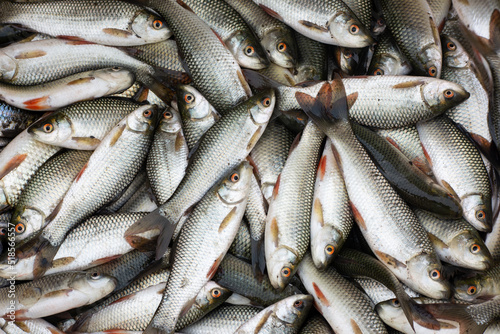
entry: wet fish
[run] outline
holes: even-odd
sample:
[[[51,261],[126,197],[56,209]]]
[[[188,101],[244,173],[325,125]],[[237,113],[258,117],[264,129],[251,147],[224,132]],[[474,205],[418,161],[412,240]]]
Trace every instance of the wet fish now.
[[[297,61],[297,54],[298,50],[295,41],[292,30],[286,25],[275,18],[269,15],[261,8],[251,0],[225,0],[225,2],[232,6],[242,17],[251,28],[258,38],[262,46],[270,60],[277,65],[287,68],[293,67]]]
[[[44,226],[46,220],[57,206],[75,178],[86,163],[92,153],[91,151],[68,151],[55,156],[43,164],[30,179],[23,190],[12,215],[11,223],[14,227],[15,231],[15,238],[18,243],[17,246],[20,246],[20,241],[25,241],[37,235]]]
[[[283,289],[294,275],[301,260],[307,250],[310,240],[310,223],[314,189],[315,172],[320,152],[320,147],[324,139],[324,135],[313,122],[309,122],[303,132],[296,139],[292,146],[287,160],[273,190],[269,207],[265,231],[265,251],[267,271],[271,283],[275,289]]]
[[[317,170],[311,216],[311,255],[315,266],[319,269],[324,269],[329,265],[342,247],[347,238],[353,225],[353,218],[349,206],[349,200],[340,168],[337,163],[331,141],[327,139]]]
[[[435,23],[437,27],[439,32],[441,32],[444,26],[446,17],[451,6],[451,0],[427,0],[428,3]]]
[[[317,315],[315,314],[307,319],[304,325],[300,331],[299,334],[334,334],[333,330],[331,328],[321,315]]]
[[[250,319],[238,328],[235,332],[235,334],[254,333],[274,333],[278,331],[282,333],[297,333],[302,324],[305,320],[313,303],[313,298],[309,295],[298,294],[286,298],[266,308]]]
[[[442,53],[439,33],[429,5],[426,0],[419,0],[408,3],[404,3],[393,0],[380,0],[383,11],[385,20],[400,49],[410,62],[415,72],[419,75],[421,75],[439,78],[441,74]]]
[[[274,91],[268,90],[260,94],[255,95],[247,101],[242,103],[208,130],[196,150],[191,157],[185,176],[168,202],[133,226],[126,232],[126,236],[131,236],[152,229],[161,229],[157,254],[161,257],[169,243],[177,223],[190,207],[197,203],[214,184],[246,158],[264,131],[274,108]]]
[[[98,100],[81,102],[75,104],[59,110],[40,119],[29,128],[28,132],[38,141],[53,145],[74,149],[87,150],[93,150],[97,147],[108,132],[121,120],[139,107],[138,103],[127,100],[115,98],[103,98]]]
[[[474,146],[447,117],[441,117],[425,122],[418,123],[417,127],[424,151],[436,178],[448,191],[453,192],[460,198],[464,216],[467,221],[480,231],[490,231],[492,218],[491,199],[491,188],[488,174],[480,154]]]
[[[285,23],[301,34],[307,37],[322,43],[350,47],[363,47],[372,44],[373,40],[369,33],[348,6],[341,1],[331,0],[325,2],[313,1],[297,1],[293,3],[285,3],[275,0],[255,0],[254,2],[261,6],[267,13]]]
[[[146,171],[144,166],[136,175],[126,188],[120,193],[108,204],[103,208],[99,211],[106,213],[113,212],[118,212],[132,197],[144,184],[149,183]]]
[[[172,108],[167,108],[162,114],[161,120],[155,133],[151,148],[148,154],[146,166],[147,174],[154,194],[159,204],[164,204],[171,196],[183,178],[188,164],[188,158],[189,150],[183,133],[180,115]]]
[[[21,110],[18,108],[13,107],[8,104],[0,102],[0,137],[5,138],[10,138],[14,137],[24,130],[41,116],[39,114],[29,111]]]
[[[381,35],[377,44],[375,47],[374,54],[370,66],[368,70],[368,74],[373,75],[407,75],[412,71],[412,67],[406,57],[402,54],[392,36],[389,32],[386,31]]]
[[[500,294],[500,266],[496,264],[488,270],[481,272],[471,273],[456,277],[453,282],[454,290],[454,297],[459,300],[470,302],[477,303],[494,298]]]
[[[158,116],[158,112],[154,106],[146,105],[140,107],[122,120],[104,137],[101,143],[91,156],[88,162],[82,169],[63,199],[49,219],[49,223],[42,232],[42,237],[53,246],[57,246],[61,244],[66,234],[69,230],[108,202],[131,182],[139,170],[146,157],[147,151],[151,143]]]
[[[394,292],[387,287],[385,285],[374,279],[366,277],[356,277],[354,279],[355,285],[360,287],[367,295],[375,305],[383,301],[391,300],[396,298]],[[420,295],[406,286],[407,285],[402,284],[405,292],[410,298],[420,297]]]
[[[157,201],[154,195],[150,185],[149,181],[146,181],[130,198],[122,207],[117,211],[121,213],[134,212],[151,212],[158,208]]]
[[[162,300],[153,318],[144,333],[156,333],[160,331],[167,333],[173,333],[179,317],[190,308],[197,293],[213,276],[227,251],[238,230],[246,206],[252,169],[247,162],[243,162],[210,190],[195,208],[184,225],[176,242],[175,251],[172,264],[172,271],[166,286]],[[205,252],[203,257],[196,256],[201,248]],[[203,240],[200,245],[199,240]]]
[[[10,334],[38,333],[39,334],[65,334],[56,327],[50,323],[42,319],[31,319],[33,320],[28,320],[16,322],[15,323],[7,322],[6,326],[3,326],[2,329],[5,333]]]
[[[422,226],[408,206],[399,196],[388,182],[378,171],[366,152],[355,137],[348,119],[345,92],[341,81],[337,79],[333,84],[325,83],[316,98],[299,92],[297,97],[305,112],[313,119],[332,141],[336,149],[336,155],[343,174],[354,217],[364,237],[374,253],[401,281],[417,291],[435,298],[446,298],[449,294],[449,285],[441,276],[441,264]]]
[[[263,75],[284,85],[293,86],[297,84],[296,77],[296,73],[297,71],[293,68],[285,68],[273,63],[265,69],[258,71]]]
[[[308,292],[313,296],[316,307],[325,318],[336,333],[387,333],[384,325],[373,310],[370,300],[358,289],[339,274],[331,266],[324,271],[319,271],[315,266],[310,255],[308,253],[299,264],[298,273]]]
[[[306,37],[296,32],[295,37],[298,47],[299,52],[297,65],[296,68],[297,73],[295,76],[295,81],[299,83],[312,80],[323,80],[327,78],[326,60],[327,50],[326,45]]]
[[[40,85],[27,87],[23,86],[15,86],[0,83],[0,99],[15,107],[35,111],[46,111],[55,110],[66,106],[76,102],[94,99],[125,90],[133,84],[134,80],[134,75],[127,70],[117,67],[109,68],[81,73]]]
[[[13,3],[3,0],[0,7],[0,23],[17,24],[35,31],[65,39],[92,42],[107,45],[126,46],[153,43],[168,39],[172,34],[171,30],[167,27],[163,19],[151,11],[136,5],[122,1],[99,0],[95,1],[86,0],[79,2],[68,0],[58,0],[57,2]]]

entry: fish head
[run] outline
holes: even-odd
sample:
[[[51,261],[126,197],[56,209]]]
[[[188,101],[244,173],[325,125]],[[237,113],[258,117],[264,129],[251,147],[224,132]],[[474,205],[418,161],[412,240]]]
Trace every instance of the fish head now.
[[[173,33],[166,24],[165,20],[160,17],[145,10],[139,10],[136,14],[134,18],[129,27],[132,32],[137,36],[146,42],[147,44],[152,43],[160,42],[166,40],[171,37]]]
[[[464,218],[478,230],[482,232],[490,232],[492,228],[492,212],[490,202],[485,199],[483,195],[478,194],[467,196],[462,198],[462,206],[463,210]]]
[[[106,87],[109,89],[105,95],[111,94],[117,91],[124,90],[128,88],[133,84],[135,79],[135,75],[131,72],[124,68],[116,66],[117,67],[108,68],[95,71],[92,74],[92,76],[101,80],[106,83]]]
[[[4,52],[0,51],[0,79],[3,81],[9,81],[14,78],[17,72],[17,62]]]
[[[443,62],[447,67],[456,68],[464,68],[470,64],[470,59],[467,53],[457,40],[445,34],[441,36],[441,41],[443,56]]]
[[[343,72],[349,75],[353,75],[360,62],[359,50],[350,48],[340,47],[336,47],[334,52],[337,63],[340,67]]]
[[[90,304],[102,298],[112,292],[116,288],[117,284],[117,280],[113,277],[109,275],[104,274],[98,271],[94,268],[86,272],[79,272],[74,275],[69,283],[69,287],[82,293],[86,295],[89,299],[87,304]]]
[[[148,134],[152,132],[156,126],[157,121],[159,114],[158,107],[155,105],[145,105],[140,107],[131,113],[127,118],[127,127],[132,130],[138,132],[142,132]]]
[[[246,68],[257,70],[263,69],[269,66],[270,63],[260,44],[252,33],[248,31],[239,31],[232,35],[225,43],[225,44],[231,53],[240,65]]]
[[[341,45],[345,47],[349,47],[360,48],[374,44],[374,40],[371,36],[369,31],[365,27],[359,20],[353,17],[349,13],[341,12],[332,18],[329,24],[329,30],[332,37],[338,41],[338,45]]]
[[[453,238],[449,244],[449,248],[456,258],[460,259],[464,263],[462,266],[472,269],[479,270],[486,270],[491,266],[493,259],[488,249],[484,244],[481,238],[476,233],[469,231],[464,231]]]
[[[233,204],[241,202],[247,198],[250,187],[250,182],[252,174],[253,168],[247,161],[243,161],[238,167],[233,170],[224,178],[219,187],[218,192],[219,197],[226,203]]]
[[[40,231],[45,223],[44,214],[40,211],[34,208],[18,205],[15,209],[12,216],[11,222],[14,226],[15,236],[15,240],[18,242],[23,240],[27,238]]]
[[[337,254],[339,249],[341,248],[341,243],[343,239],[342,233],[332,226],[328,225],[324,225],[315,235],[311,235],[311,253],[313,261],[316,267],[321,270],[326,268],[331,262]]]
[[[462,86],[454,83],[442,80],[430,80],[421,86],[421,93],[425,101],[436,116],[451,108],[468,99],[470,95]]]
[[[207,312],[217,306],[221,304],[226,300],[232,295],[232,291],[223,287],[212,281],[208,281],[198,294],[195,301],[195,306],[202,311]]]
[[[299,326],[304,321],[308,314],[313,304],[313,297],[310,295],[298,294],[284,299],[275,305],[275,316],[282,322],[290,325]]]
[[[72,121],[64,112],[55,112],[43,117],[34,123],[28,128],[28,132],[35,137],[35,139],[44,143],[56,145],[70,140],[74,132]]]
[[[265,34],[265,35],[261,41],[261,44],[266,51],[270,60],[274,63],[282,67],[291,68],[296,65],[298,57],[297,46],[293,34],[287,29],[278,28],[272,30]]]
[[[434,254],[432,255],[423,253],[416,256],[407,261],[407,268],[409,279],[416,285],[410,287],[432,298],[439,299],[447,299],[450,294],[450,288],[448,283],[442,275],[442,265]]]
[[[159,127],[161,131],[166,132],[164,133],[174,134],[180,131],[181,129],[181,121],[180,116],[176,110],[171,107],[167,107],[163,112]]]
[[[218,116],[218,114],[209,102],[204,98],[202,94],[197,91],[194,87],[187,85],[179,85],[176,91],[177,97],[177,104],[179,112],[183,118],[185,117],[193,121],[198,121],[203,120],[214,114]]]
[[[249,111],[251,115],[252,121],[257,125],[262,125],[266,124],[270,119],[273,112],[276,99],[274,90],[270,89],[255,95],[248,100],[249,106]]]
[[[470,302],[477,302],[478,299],[485,298],[488,294],[489,288],[492,283],[490,279],[485,275],[481,275],[476,273],[470,273],[460,277],[455,277],[453,282],[454,298],[465,301]]]
[[[386,54],[375,56],[372,61],[368,74],[373,75],[404,75],[410,73],[412,69],[409,63],[398,58],[393,55],[385,53]]]
[[[283,290],[288,284],[294,275],[297,269],[298,262],[298,258],[296,254],[289,249],[284,247],[279,247],[274,250],[271,254],[269,258],[266,256],[267,267],[269,278],[271,283],[275,289]]]
[[[396,329],[405,333],[412,333],[414,332],[409,323],[405,315],[400,303],[397,298],[379,303],[375,306],[375,310],[383,322],[395,329]]]
[[[431,44],[426,47],[422,49],[422,51],[416,56],[421,66],[423,72],[421,73],[430,77],[439,78],[441,74],[442,66],[442,54],[440,46],[435,44]]]

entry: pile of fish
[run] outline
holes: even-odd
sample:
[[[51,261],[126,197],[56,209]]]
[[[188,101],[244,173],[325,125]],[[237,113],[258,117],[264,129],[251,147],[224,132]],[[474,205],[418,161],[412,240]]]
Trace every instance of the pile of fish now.
[[[0,333],[228,334],[237,333],[500,333],[500,0],[479,0],[0,0]]]

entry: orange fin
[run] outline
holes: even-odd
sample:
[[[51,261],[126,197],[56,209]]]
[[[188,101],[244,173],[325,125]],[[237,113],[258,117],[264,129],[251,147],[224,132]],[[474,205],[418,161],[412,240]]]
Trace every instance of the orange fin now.
[[[354,319],[350,319],[350,323],[354,334],[363,334],[363,333],[360,328],[358,324],[356,323]]]
[[[273,217],[271,221],[270,230],[271,236],[270,234],[271,239],[275,246],[276,247],[278,247],[279,233],[279,229],[276,217]]]
[[[116,37],[127,38],[133,35],[131,32],[125,30],[112,28],[105,28],[101,30],[106,34],[111,35]]]
[[[424,155],[426,158],[430,166],[431,168],[432,166],[432,161],[430,156],[426,150],[423,144],[421,142],[421,145]]]
[[[250,151],[253,149],[260,138],[262,134],[262,128],[260,125],[259,127],[254,133],[250,139],[247,145],[247,150]]]
[[[51,107],[45,103],[48,101],[49,96],[44,96],[42,97],[29,100],[23,102],[25,109],[32,110],[45,110]]]
[[[354,92],[347,96],[346,95],[347,105],[348,109],[352,109],[351,108],[355,103],[357,100],[358,96],[358,92]]]
[[[114,255],[107,257],[101,258],[93,261],[92,263],[91,261],[91,265],[100,265],[111,261],[119,258],[123,255],[121,254],[116,254],[118,255]]]
[[[24,52],[18,54],[13,58],[17,59],[27,59],[41,57],[47,54],[45,51],[41,50],[32,50]]]
[[[318,169],[317,173],[320,180],[322,181],[324,177],[326,170],[327,156],[325,155],[323,156],[322,156],[318,165]]]
[[[329,32],[329,29],[326,28],[318,25],[312,22],[304,20],[299,20],[298,22],[303,26],[309,29],[318,31],[323,32]]]
[[[384,263],[394,268],[403,267],[401,268],[406,268],[406,265],[393,257],[385,253],[380,251],[374,250],[375,255]]]
[[[95,77],[91,76],[87,77],[74,80],[66,84],[69,85],[77,85],[86,83],[91,81],[95,79]]]
[[[400,147],[393,139],[389,137],[385,137],[386,140],[392,145],[396,148],[401,151]]]
[[[320,200],[317,197],[314,201],[313,208],[313,210],[316,215],[317,219],[322,227],[324,226],[324,222],[322,205]]]
[[[357,224],[364,230],[367,230],[366,225],[360,213],[355,206],[350,200],[349,202],[353,215],[353,216]]]
[[[283,21],[283,19],[277,12],[262,4],[259,4],[260,7],[269,15],[281,21]]]
[[[220,233],[233,221],[235,216],[236,216],[236,205],[228,214],[221,223],[218,230],[218,233]]]
[[[425,84],[425,82],[421,80],[412,80],[414,81],[409,81],[397,84],[392,87],[395,89],[403,89],[416,87],[421,85]]]
[[[83,41],[85,40],[81,38],[76,36],[62,35],[57,35],[59,36],[55,36],[60,39],[64,39],[72,41]]]
[[[272,196],[274,200],[275,200],[279,192],[280,183],[281,177],[281,172],[278,176],[277,180],[273,189],[273,193]]]
[[[86,169],[88,165],[88,161],[82,168],[78,174],[77,175],[75,179],[75,182],[78,182]]]
[[[116,300],[109,304],[110,305],[116,304],[127,300],[131,298],[136,294],[134,293],[127,295],[120,298]]]
[[[208,273],[206,277],[210,280],[215,274],[216,273],[219,266],[221,262],[224,257],[225,254],[221,254],[214,262]]]
[[[330,304],[326,297],[314,281],[312,284],[317,297],[320,301],[323,306],[328,307],[330,306]]]
[[[52,268],[55,268],[64,266],[69,264],[73,262],[76,259],[73,257],[66,257],[62,258],[59,258],[53,261]]]
[[[13,170],[19,166],[26,158],[28,154],[24,153],[26,154],[22,154],[14,156],[5,166],[0,173],[0,179],[1,179],[11,172]]]
[[[97,44],[95,43],[83,40],[68,40],[66,43],[66,44],[71,45],[80,45]]]
[[[109,143],[109,147],[110,147],[114,146],[121,136],[126,127],[126,124],[123,124],[123,125],[119,127],[117,131],[113,134],[113,136],[110,141]]]

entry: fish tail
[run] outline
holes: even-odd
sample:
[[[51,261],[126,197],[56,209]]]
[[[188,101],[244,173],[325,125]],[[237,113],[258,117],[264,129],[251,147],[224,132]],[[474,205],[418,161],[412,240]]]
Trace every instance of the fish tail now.
[[[265,253],[264,248],[263,237],[259,240],[254,240],[256,239],[251,238],[251,256],[253,273],[256,278],[261,279],[263,278],[266,266]]]
[[[478,334],[483,333],[488,325],[487,323],[482,323],[480,324],[476,322],[469,312],[467,312],[467,305],[454,304],[450,304],[431,304],[421,305],[427,311],[432,314],[435,318],[440,319],[456,321],[460,324],[460,334]]]
[[[346,94],[342,81],[337,77],[333,82],[325,82],[315,97],[313,97],[305,93],[300,92],[296,92],[295,97],[303,110],[316,124],[320,129],[326,132],[326,130],[340,121],[348,121],[348,108]]]
[[[135,248],[136,244],[132,241],[136,240],[138,235],[151,230],[158,229],[159,233],[156,250],[156,259],[160,259],[167,250],[173,235],[176,224],[171,222],[160,212],[160,207],[136,222],[128,228],[124,235],[125,238],[130,245]]]
[[[49,240],[47,240],[40,236],[40,241],[34,263],[33,275],[35,279],[42,277],[48,269],[52,267],[53,260],[59,249],[61,245],[54,246],[50,244]]]

